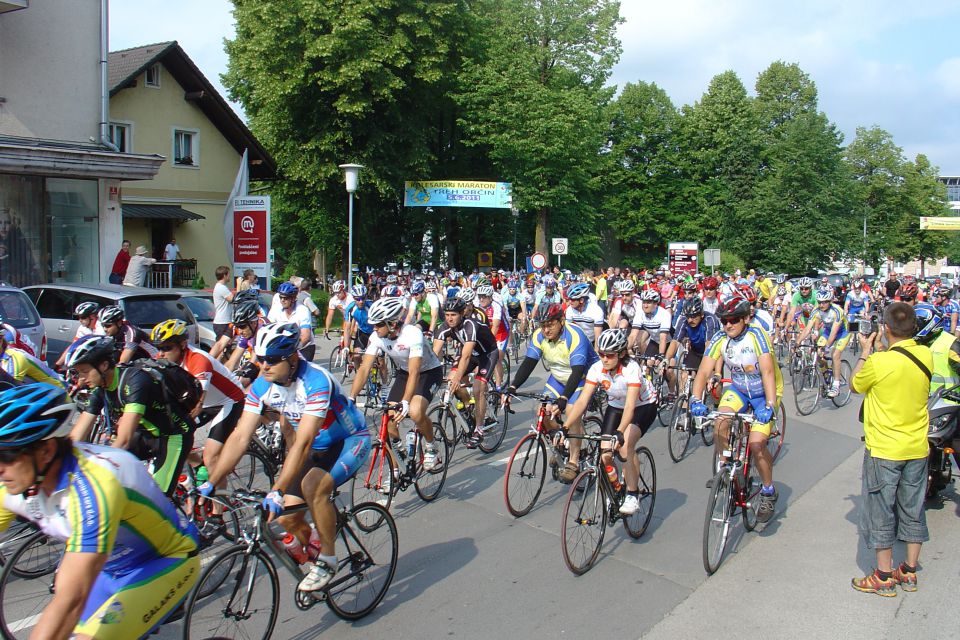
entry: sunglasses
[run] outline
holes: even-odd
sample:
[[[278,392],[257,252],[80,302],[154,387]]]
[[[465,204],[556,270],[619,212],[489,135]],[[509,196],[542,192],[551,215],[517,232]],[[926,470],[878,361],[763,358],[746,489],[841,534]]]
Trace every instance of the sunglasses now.
[[[737,324],[741,322],[744,318],[720,318],[721,324],[725,326],[728,325]]]
[[[901,296],[900,300],[904,302],[907,302],[912,301],[916,298],[912,297],[907,297]]]
[[[619,357],[619,353],[598,353],[599,357],[605,359],[613,359]]]
[[[166,343],[162,344],[156,345],[157,350],[160,352],[168,352],[178,347],[179,345],[172,343]]]
[[[297,296],[286,296],[282,295],[280,296],[281,300],[283,300],[292,301],[297,299]]]
[[[707,291],[715,291],[718,289],[715,287],[704,287],[704,290]]]
[[[702,314],[698,314],[696,315],[691,315],[687,316],[687,321],[693,320],[702,319]]]
[[[106,329],[112,327],[117,326],[117,323],[101,323],[101,326]]]
[[[259,358],[261,362],[269,366],[274,366],[286,360],[287,360],[288,356],[266,356]]]

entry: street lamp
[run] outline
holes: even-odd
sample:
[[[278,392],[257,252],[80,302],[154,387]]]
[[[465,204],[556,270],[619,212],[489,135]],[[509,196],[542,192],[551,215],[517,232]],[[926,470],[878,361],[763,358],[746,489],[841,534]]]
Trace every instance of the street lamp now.
[[[357,190],[359,182],[359,173],[363,166],[358,164],[342,164],[338,166],[344,173],[346,189],[349,195],[348,222],[348,260],[345,279],[348,287],[353,284],[352,267],[353,233],[353,194]]]
[[[517,222],[519,215],[519,209],[514,205],[511,209],[513,220],[513,271],[516,275],[517,267]]]

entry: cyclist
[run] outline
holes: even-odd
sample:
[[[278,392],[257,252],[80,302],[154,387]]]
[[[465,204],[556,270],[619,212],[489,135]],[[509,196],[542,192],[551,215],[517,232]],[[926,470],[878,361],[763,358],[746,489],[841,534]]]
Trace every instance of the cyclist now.
[[[235,347],[231,352],[224,365],[228,371],[234,372],[242,387],[246,389],[249,385],[259,374],[259,369],[253,349],[256,333],[266,323],[260,313],[260,308],[258,303],[254,301],[245,301],[235,304],[232,316],[232,322],[228,334],[221,337],[211,350],[210,357],[217,358],[215,351],[222,353],[226,345],[233,343]]]
[[[537,295],[532,314],[534,318],[540,318],[544,309],[553,304],[562,304],[562,297],[557,287],[556,279],[551,275],[545,275],[542,281],[542,290]]]
[[[85,443],[72,443],[68,437],[74,408],[62,389],[37,382],[0,393],[0,465],[3,481],[0,487],[0,530],[6,530],[16,516],[30,521],[49,536],[67,544],[57,569],[53,597],[36,622],[31,638],[68,638],[127,639],[147,636],[183,602],[200,575],[196,531],[157,487],[142,464],[127,452]]]
[[[719,284],[717,278],[713,276],[704,277],[703,284],[703,298],[704,312],[714,314],[716,313],[720,303],[717,293]]]
[[[797,285],[797,290],[793,295],[789,306],[789,310],[785,311],[784,321],[790,320],[790,324],[786,324],[787,330],[793,329],[792,321],[796,316],[797,311],[803,304],[808,303],[812,305],[816,305],[816,296],[813,290],[813,280],[808,277],[803,277],[798,280]]]
[[[0,370],[4,374],[3,378],[7,382],[15,381],[17,383],[41,382],[65,389],[64,383],[59,375],[38,358],[23,350],[13,346],[16,342],[15,329],[5,325],[0,330]]]
[[[75,341],[85,336],[95,333],[102,333],[102,331],[97,325],[97,315],[100,309],[100,305],[96,302],[89,301],[80,303],[75,309],[74,316],[79,320],[79,325],[73,339]],[[56,370],[60,370],[64,363],[66,355],[65,349],[56,362],[54,368]]]
[[[496,381],[497,389],[503,385],[503,362],[506,355],[506,350],[509,340],[511,328],[509,318],[503,305],[494,299],[494,293],[492,285],[482,285],[477,288],[477,295],[478,309],[486,315],[487,323],[497,342],[497,346],[500,353],[494,374]]]
[[[531,277],[526,280],[524,292],[521,295],[522,302],[521,307],[521,324],[522,330],[525,334],[529,331],[528,326],[529,322],[536,318],[532,314],[536,303],[535,282]]]
[[[760,502],[757,511],[759,521],[766,522],[772,517],[778,496],[773,479],[773,461],[766,444],[769,437],[774,412],[782,395],[782,377],[771,352],[771,346],[763,330],[749,326],[750,303],[739,296],[723,302],[719,315],[723,331],[714,336],[701,363],[692,390],[692,398],[701,398],[719,365],[724,364],[732,370],[732,384],[725,389],[718,406],[718,411],[727,414],[737,413],[749,407],[753,409],[756,420],[749,431],[750,447],[761,480]],[[722,452],[726,445],[730,426],[729,419],[718,419],[716,423],[715,454],[719,461],[723,461]],[[691,415],[701,417],[709,413],[706,405],[696,399],[691,402]]]
[[[951,292],[949,287],[940,287],[934,292],[935,296],[935,305],[942,317],[941,322],[943,330],[953,335],[957,335],[958,319],[958,314],[960,314],[960,305],[955,301],[950,298]]]
[[[475,431],[467,443],[467,448],[475,448],[482,442],[484,429],[497,421],[488,422],[486,416],[486,393],[490,375],[495,370],[499,360],[500,352],[494,335],[486,325],[468,314],[467,305],[460,296],[446,300],[445,309],[445,322],[434,338],[433,353],[439,355],[446,340],[451,340],[459,344],[460,348],[459,360],[449,373],[450,388],[462,399],[459,390],[461,380],[475,370],[473,385],[473,395],[475,402]]]
[[[831,387],[827,394],[828,397],[835,397],[839,394],[842,353],[846,347],[852,335],[847,327],[846,316],[843,310],[837,304],[833,303],[833,288],[829,290],[821,290],[817,292],[818,308],[814,312],[809,323],[796,338],[795,345],[799,345],[814,329],[819,330],[817,344],[823,351],[824,357],[831,357],[834,374]]]
[[[858,278],[853,281],[851,290],[846,294],[844,302],[843,309],[847,317],[852,320],[858,318],[867,318],[870,310],[871,300],[869,293],[864,290],[864,284],[863,280]]]
[[[589,284],[584,282],[571,285],[567,291],[568,304],[565,313],[566,321],[580,328],[593,344],[598,339],[604,327],[604,315],[598,303],[590,299],[591,292]]]
[[[607,321],[609,328],[619,328],[628,331],[635,318],[641,311],[641,305],[636,299],[634,282],[628,279],[621,279],[613,286],[617,296],[612,305]]]
[[[741,296],[749,302],[751,306],[751,325],[759,327],[765,331],[771,339],[774,333],[774,319],[770,312],[763,308],[760,303],[753,288],[748,286],[740,287]]]
[[[78,418],[71,434],[73,441],[87,441],[98,415],[106,408],[117,432],[112,445],[119,449],[128,449],[143,460],[152,459],[153,477],[164,493],[170,496],[175,488],[180,471],[191,449],[196,422],[189,415],[190,408],[168,401],[161,381],[154,378],[145,370],[134,368],[118,369],[115,343],[112,338],[90,335],[71,345],[66,362],[69,368],[76,370],[80,385],[92,389],[89,402]]]
[[[157,354],[156,350],[149,341],[149,336],[142,330],[126,321],[123,309],[115,305],[111,305],[102,308],[99,313],[99,322],[104,334],[112,338],[121,350],[118,363],[125,364],[135,359],[144,358],[154,358]]]
[[[369,453],[370,438],[363,415],[346,395],[335,379],[323,368],[302,358],[298,351],[300,333],[298,325],[274,323],[266,326],[257,333],[255,352],[262,367],[262,374],[247,391],[243,413],[236,428],[226,442],[216,468],[209,471],[209,480],[197,488],[202,495],[210,496],[217,485],[230,473],[244,454],[265,410],[278,410],[282,427],[293,427],[295,438],[278,476],[262,505],[274,516],[281,514],[283,508],[307,503],[314,520],[319,546],[312,540],[313,532],[302,511],[278,518],[281,524],[307,551],[314,564],[298,585],[299,590],[309,592],[320,590],[334,577],[338,566],[336,554],[336,509],[330,498],[334,489],[348,480],[364,463]]]
[[[432,471],[442,465],[434,440],[433,425],[427,417],[427,408],[444,377],[441,363],[429,346],[422,330],[417,324],[404,324],[405,308],[403,301],[397,298],[382,298],[371,305],[367,320],[374,330],[370,337],[349,394],[350,399],[355,399],[366,383],[375,359],[382,353],[386,354],[396,367],[396,374],[387,399],[391,403],[400,403],[401,409],[395,413],[388,428],[392,439],[399,439],[397,426],[401,420],[409,416],[425,440],[423,465],[425,470]]]
[[[351,296],[347,293],[345,283],[341,280],[336,280],[331,286],[331,296],[328,302],[324,328],[324,336],[327,338],[335,310],[340,310],[342,314],[346,307],[352,300]],[[396,276],[392,275],[387,278],[387,284],[396,284]],[[393,282],[390,281],[392,277]]]
[[[268,322],[285,324],[294,322],[299,327],[300,335],[299,349],[303,358],[312,362],[316,347],[314,340],[311,315],[305,306],[298,302],[297,298],[299,291],[297,287],[291,283],[285,282],[278,286],[277,295],[279,299],[279,306],[272,307],[267,318]],[[327,321],[328,325],[333,311],[332,307],[328,312]],[[335,296],[330,300],[332,301],[337,297]],[[324,335],[328,333],[325,328]]]
[[[704,311],[703,304],[698,297],[684,304],[684,313],[678,317],[675,327],[674,337],[670,344],[666,356],[668,362],[672,365],[676,364],[674,360],[680,345],[686,342],[688,347],[683,365],[686,369],[698,370],[706,349],[714,337],[720,330],[720,323],[716,316]],[[673,371],[668,369],[667,376],[670,386],[674,388],[675,381]],[[685,385],[686,381],[681,379],[680,386]]]
[[[503,305],[506,309],[512,325],[516,326],[522,315],[522,311],[523,299],[518,290],[518,283],[515,279],[511,279],[507,282],[506,293],[501,295]]]
[[[653,289],[642,292],[641,297],[641,311],[633,316],[632,327],[628,341],[631,346],[636,345],[641,331],[645,333],[646,339],[643,349],[643,357],[649,359],[659,356],[663,357],[666,353],[671,332],[672,322],[670,311],[660,306],[660,294]]]
[[[353,299],[345,308],[343,329],[345,338],[352,341],[352,352],[355,369],[359,369],[363,354],[366,349],[369,339],[373,332],[373,327],[368,320],[369,310],[367,306],[367,287],[358,283],[351,288],[351,295]]]
[[[415,323],[419,324],[423,332],[432,335],[436,328],[440,312],[440,303],[439,296],[426,290],[426,284],[421,280],[417,280],[410,287],[411,299],[406,317],[406,323],[411,324]]]
[[[509,402],[509,395],[522,386],[542,358],[550,373],[542,393],[555,398],[548,421],[548,429],[553,430],[559,428],[553,418],[564,413],[570,401],[575,403],[582,390],[586,371],[599,359],[591,343],[579,327],[565,323],[563,310],[560,304],[551,304],[541,317],[540,326],[531,338],[526,355],[504,397],[504,403]],[[573,439],[570,443],[570,460],[559,475],[562,482],[569,483],[577,476],[580,447],[580,439]],[[571,433],[582,433],[577,425],[571,424]]]
[[[676,304],[672,310],[672,315],[675,320],[683,314],[684,305],[690,300],[695,298],[699,299],[699,287],[693,279],[678,286],[682,294],[682,298],[679,294]]]

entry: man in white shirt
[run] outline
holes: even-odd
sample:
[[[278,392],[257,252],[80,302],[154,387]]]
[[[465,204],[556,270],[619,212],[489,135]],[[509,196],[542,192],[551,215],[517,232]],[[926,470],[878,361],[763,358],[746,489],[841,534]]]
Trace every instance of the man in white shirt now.
[[[312,361],[315,354],[316,346],[314,340],[311,315],[307,308],[296,300],[299,292],[297,287],[289,282],[283,282],[278,288],[277,296],[281,305],[272,307],[268,315],[268,322],[296,323],[300,330],[300,343],[298,347],[300,351],[300,355],[308,361]]]
[[[165,246],[164,253],[165,261],[172,262],[180,258],[180,250],[176,242],[175,237],[171,237],[170,242]]]
[[[215,314],[213,320],[213,327],[216,337],[217,341],[224,335],[229,335],[231,318],[232,314],[230,304],[232,302],[234,295],[230,290],[227,284],[230,278],[230,268],[226,266],[222,265],[216,269],[215,274],[217,281],[213,290],[213,301],[215,309]]]

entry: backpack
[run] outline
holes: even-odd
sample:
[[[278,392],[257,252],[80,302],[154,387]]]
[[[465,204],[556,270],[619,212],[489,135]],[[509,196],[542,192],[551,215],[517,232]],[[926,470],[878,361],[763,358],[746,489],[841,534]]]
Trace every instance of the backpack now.
[[[176,423],[173,413],[187,418],[200,400],[202,393],[201,385],[192,374],[179,365],[164,359],[158,359],[140,358],[121,366],[123,370],[121,376],[125,375],[127,371],[136,370],[143,371],[160,384],[163,389],[167,412],[171,419],[171,423]],[[121,377],[120,384],[124,382]]]

